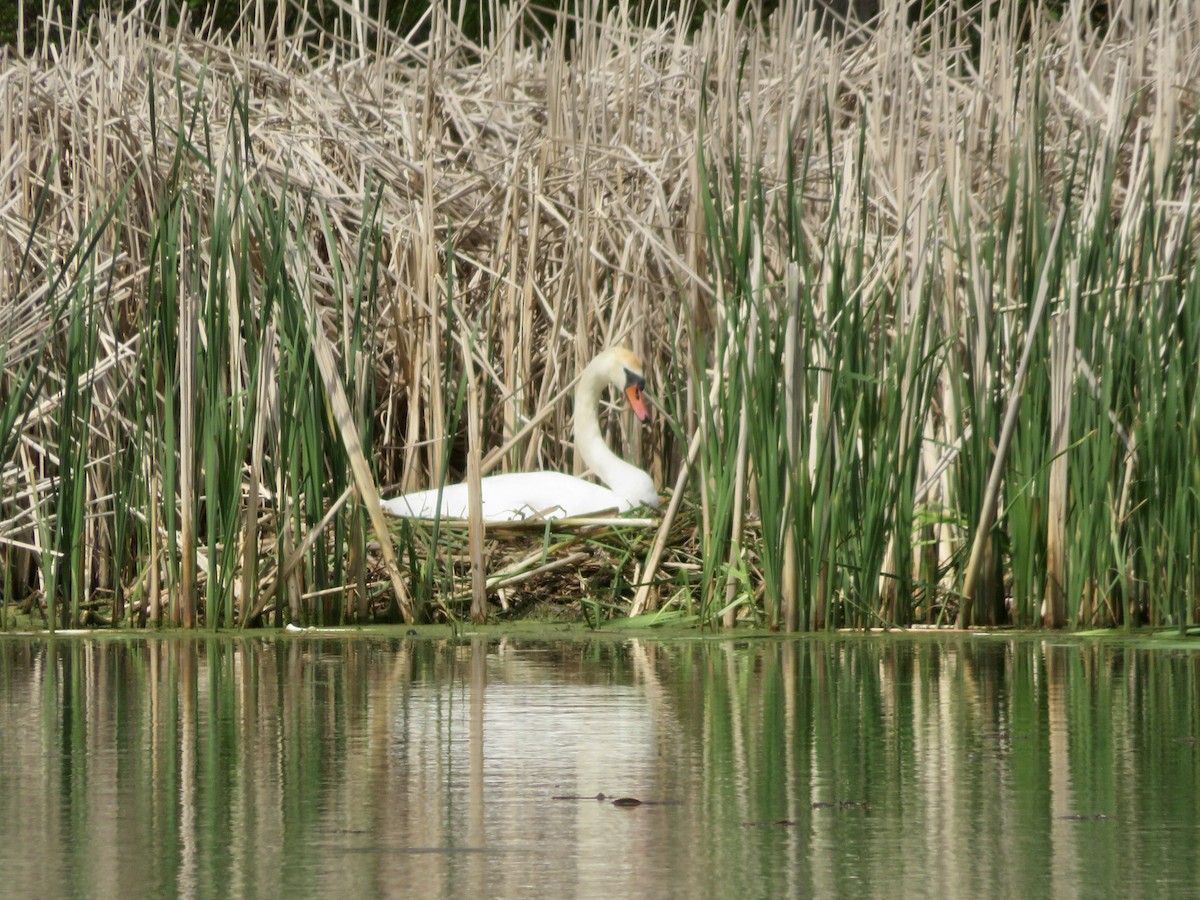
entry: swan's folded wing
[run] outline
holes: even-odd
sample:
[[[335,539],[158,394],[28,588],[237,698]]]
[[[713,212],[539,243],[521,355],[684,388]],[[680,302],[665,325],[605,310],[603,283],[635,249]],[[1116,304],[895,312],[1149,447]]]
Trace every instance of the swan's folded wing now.
[[[481,489],[484,520],[490,522],[508,522],[543,518],[548,519],[583,515],[613,510],[626,511],[632,504],[607,488],[574,476],[553,472],[531,472],[502,474],[481,479]],[[381,506],[388,513],[399,517],[420,518],[466,519],[469,511],[469,499],[466,484],[444,486],[440,495],[437,489],[418,491],[382,501]]]
[[[392,515],[405,518],[423,518],[466,519],[468,509],[468,498],[465,484],[446,485],[439,494],[437,489],[422,490],[381,501],[381,509]]]

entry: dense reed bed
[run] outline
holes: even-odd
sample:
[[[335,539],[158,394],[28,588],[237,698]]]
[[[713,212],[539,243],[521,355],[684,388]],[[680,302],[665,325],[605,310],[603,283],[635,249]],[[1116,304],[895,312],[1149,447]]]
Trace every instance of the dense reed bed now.
[[[626,9],[582,2],[546,31],[520,2],[493,7],[490,34],[475,42],[435,3],[420,41],[348,13],[342,29],[286,28],[252,3],[236,41],[196,21],[169,28],[145,10],[47,29],[58,38],[0,61],[3,205],[0,209],[0,562],[4,623],[20,612],[57,624],[318,622],[485,614],[489,598],[520,608],[539,596],[586,603],[589,615],[636,614],[795,629],[909,624],[1189,624],[1197,619],[1200,302],[1196,210],[1200,13],[1185,2],[1066,3],[1054,16],[1007,1],[987,15],[965,0],[942,0],[916,19],[894,1],[868,26],[831,26],[798,2],[762,19],[723,8],[646,25]],[[572,469],[569,397],[573,377],[599,348],[625,342],[646,361],[660,414],[650,430],[611,414],[608,437],[671,495],[661,518],[599,530],[496,533],[385,521],[377,497],[477,471]]]

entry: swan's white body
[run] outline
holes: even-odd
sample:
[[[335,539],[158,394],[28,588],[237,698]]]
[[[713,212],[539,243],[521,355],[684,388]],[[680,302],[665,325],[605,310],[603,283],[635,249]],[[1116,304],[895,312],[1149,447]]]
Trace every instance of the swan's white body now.
[[[598,355],[583,372],[575,392],[575,445],[587,466],[609,486],[605,487],[564,473],[545,471],[496,475],[481,479],[482,513],[484,521],[497,522],[577,516],[609,510],[626,511],[639,505],[658,506],[658,495],[649,474],[616,456],[606,445],[601,434],[596,410],[602,391],[610,384],[625,391],[637,416],[644,421],[648,415],[640,394],[645,382],[639,358],[623,348],[612,348]],[[446,485],[440,492],[435,488],[407,494],[381,502],[384,511],[400,517],[466,519],[470,510],[467,484]]]

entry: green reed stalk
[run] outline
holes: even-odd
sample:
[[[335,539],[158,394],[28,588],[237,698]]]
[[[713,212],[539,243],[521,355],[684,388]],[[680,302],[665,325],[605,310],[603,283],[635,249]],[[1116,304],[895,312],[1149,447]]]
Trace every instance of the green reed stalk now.
[[[298,353],[307,353],[309,345],[302,337],[301,324],[294,313],[292,289],[285,266],[290,230],[276,203],[262,193],[254,195],[248,226],[259,251],[258,284],[262,305],[255,313],[265,325],[258,357],[259,384],[270,381],[274,389],[263,389],[264,404],[256,407],[260,436],[256,438],[256,454],[264,468],[254,474],[258,481],[274,490],[275,577],[272,583],[274,596],[253,597],[244,591],[241,620],[243,624],[254,622],[270,600],[274,601],[276,623],[281,622],[285,605],[299,602],[293,579],[282,577],[282,569],[290,559],[295,537],[290,530],[295,501],[288,491],[294,455],[288,451],[294,446],[291,437],[298,425],[293,410],[293,396],[299,376],[295,369]],[[244,573],[247,591],[258,591],[257,580]],[[257,540],[247,545],[247,556],[257,557]],[[292,608],[293,620],[298,616],[298,610]]]
[[[110,544],[112,557],[113,601],[112,624],[116,626],[124,624],[130,598],[125,587],[127,580],[134,585],[134,592],[138,591],[137,570],[150,556],[144,534],[134,510],[147,510],[150,504],[141,468],[146,450],[143,428],[139,427],[124,442],[116,442],[111,465],[112,507],[112,532]],[[144,423],[145,419],[138,415],[142,408],[141,393],[135,386],[125,404],[134,412],[133,422]],[[126,571],[131,565],[134,571]]]
[[[199,608],[197,577],[197,555],[199,524],[196,418],[199,361],[199,320],[197,308],[202,281],[200,270],[202,249],[202,239],[195,196],[181,198],[179,209],[182,259],[169,261],[180,266],[177,331],[178,335],[178,463],[179,557],[180,575],[172,612],[172,623],[187,628],[196,628]],[[164,495],[164,504],[169,506],[175,503],[174,495]],[[171,517],[174,513],[168,508],[165,513]]]
[[[377,283],[378,227],[374,217],[378,209],[378,193],[371,193],[366,200],[367,217],[361,225],[356,272],[346,272],[342,258],[333,256],[335,284],[347,315],[355,309],[346,331],[340,372],[311,297],[315,290],[313,274],[323,264],[308,243],[297,238],[283,201],[272,234],[287,239],[280,249],[285,264],[280,297],[280,396],[283,407],[276,448],[285,509],[279,530],[279,564],[294,572],[287,585],[291,615],[326,623],[344,620],[345,610],[332,596],[344,583],[343,554],[346,510],[326,516],[333,497],[345,497],[353,479],[358,488],[375,490],[368,482],[373,478],[363,457],[362,436],[371,434],[360,425],[366,414],[359,394],[347,395],[344,386],[365,380],[358,372],[368,322],[365,312],[374,307]],[[321,597],[316,608],[300,606],[300,579]],[[393,587],[402,601],[404,617],[411,617],[403,586],[393,574]],[[334,528],[331,541],[322,533],[331,520]],[[297,568],[292,561],[303,551],[305,566]],[[281,568],[275,583],[282,590]],[[395,568],[386,551],[385,564]]]
[[[58,412],[59,485],[54,546],[50,561],[59,568],[63,593],[70,599],[69,619],[64,605],[61,618],[65,627],[81,624],[80,609],[85,593],[84,550],[87,528],[85,509],[88,486],[89,421],[91,417],[93,386],[84,383],[89,377],[96,360],[97,333],[94,263],[82,281],[76,281],[73,286],[66,349],[65,390]]]
[[[752,409],[764,411],[750,419],[748,433],[761,526],[759,547],[764,589],[763,610],[767,624],[773,631],[781,627],[784,590],[784,560],[787,542],[795,538],[789,527],[792,496],[790,489],[791,453],[787,442],[784,367],[784,332],[779,326],[780,317],[788,315],[784,304],[770,304],[759,274],[751,278],[752,336],[742,361],[742,380],[746,387],[745,403]],[[751,262],[761,270],[761,255]]]
[[[81,624],[81,604],[85,598],[84,552],[87,533],[86,503],[89,484],[89,424],[92,412],[93,386],[88,383],[95,362],[98,336],[97,327],[94,260],[85,260],[83,270],[66,288],[69,299],[62,392],[55,411],[54,437],[57,457],[56,490],[51,504],[54,510],[53,524],[42,533],[50,541],[43,544],[42,562],[47,590],[48,618],[66,628]]]
[[[1141,590],[1126,598],[1126,616],[1129,623],[1145,620],[1174,625],[1183,631],[1195,617],[1197,569],[1195,547],[1198,520],[1196,454],[1200,429],[1195,400],[1198,384],[1196,355],[1200,350],[1200,301],[1190,223],[1169,227],[1162,197],[1175,195],[1171,181],[1183,174],[1173,171],[1168,161],[1162,186],[1149,177],[1142,186],[1141,218],[1130,236],[1133,242],[1121,275],[1131,310],[1137,352],[1134,375],[1128,390],[1139,414],[1132,430],[1138,455],[1130,515],[1135,535],[1135,570],[1143,572]],[[1193,174],[1187,173],[1185,196],[1193,196]]]
[[[220,178],[210,218],[210,278],[205,310],[207,342],[205,357],[207,376],[204,411],[207,536],[209,572],[205,604],[208,626],[234,625],[234,587],[247,555],[238,543],[254,540],[255,530],[246,531],[242,473],[250,456],[258,409],[260,370],[267,362],[266,335],[270,327],[274,293],[262,291],[250,257],[254,192],[243,181],[236,164]],[[242,596],[243,605],[254,602],[252,596]]]
[[[950,421],[949,436],[957,436],[963,447],[952,468],[953,494],[947,499],[966,526],[965,549],[974,543],[973,525],[982,506],[990,468],[991,450],[1000,431],[1001,407],[997,382],[1000,376],[1004,333],[996,313],[996,294],[1004,285],[996,286],[997,270],[1003,273],[1007,244],[1018,224],[1019,169],[1014,159],[1008,170],[1008,180],[995,231],[980,235],[969,221],[952,219],[952,238],[958,259],[966,274],[959,304],[945,304],[941,307],[943,328],[950,340],[950,358],[945,369],[943,401]],[[986,559],[988,563],[976,585],[976,608],[983,611],[984,621],[1001,621],[1003,602],[999,544],[989,534]],[[958,572],[965,566],[966,559],[957,561]]]
[[[792,166],[784,208],[767,207],[757,171],[742,189],[736,153],[729,173],[729,196],[720,215],[714,164],[704,167],[709,245],[723,279],[715,335],[729,337],[720,347],[737,370],[723,377],[713,392],[725,402],[712,417],[729,424],[743,408],[754,409],[747,432],[760,528],[752,549],[760,567],[767,624],[815,627],[907,620],[911,609],[911,574],[906,553],[888,547],[908,545],[915,527],[914,494],[921,449],[921,425],[930,402],[941,356],[930,333],[931,285],[922,256],[912,283],[900,291],[885,290],[867,266],[866,247],[881,245],[880,236],[867,234],[865,217],[853,213],[845,222],[830,218],[819,279],[809,270],[798,210],[809,162]],[[736,480],[731,429],[726,423],[725,440],[702,455],[702,467],[720,499]],[[762,248],[766,243],[765,221],[782,234],[791,280],[768,281]],[[871,180],[861,168],[852,182],[834,179],[832,209],[864,209]],[[705,547],[705,572],[715,567]],[[714,504],[719,517],[729,506]],[[818,296],[806,289],[819,282]]]
[[[178,515],[180,439],[178,423],[180,419],[178,378],[180,355],[179,328],[180,285],[178,260],[182,241],[182,198],[175,194],[159,208],[151,243],[147,296],[141,332],[143,393],[142,408],[149,412],[149,423],[153,431],[150,477],[161,476],[161,493],[149,499],[161,508],[161,519],[165,533],[166,590],[173,592],[180,583],[182,570],[178,545],[179,521]],[[151,531],[149,541],[156,545],[159,536]],[[151,600],[158,613],[158,597]]]
[[[441,492],[447,481],[452,449],[466,405],[466,397],[469,386],[468,372],[462,367],[455,380],[453,361],[459,356],[454,345],[455,304],[449,299],[444,306],[445,322],[440,331],[444,339],[441,357],[444,368],[437,374],[441,379],[440,390],[434,392],[445,403],[440,420],[445,423],[440,449],[435,448],[434,459],[441,463],[435,477],[439,493],[436,506],[441,507]],[[426,617],[438,601],[439,593],[435,588],[436,575],[439,564],[437,553],[442,532],[441,516],[436,516],[432,523],[429,541],[429,551],[422,562],[410,570],[414,575],[413,592],[416,611],[419,619]],[[444,581],[442,585],[442,596],[454,595],[453,566],[448,554],[444,564]],[[447,267],[447,296],[452,299],[454,290],[452,245],[447,246],[447,259],[452,260]],[[409,549],[410,560],[413,551]]]
[[[383,196],[381,187],[367,184],[353,258],[347,259],[340,255],[333,222],[322,207],[317,209],[329,254],[328,265],[333,284],[332,295],[341,300],[341,369],[338,373],[352,407],[354,420],[351,424],[365,448],[372,446],[374,399],[374,380],[367,376],[376,348],[370,341],[378,307],[379,263],[381,244],[379,217]],[[352,606],[327,607],[323,612],[327,620],[344,621],[347,617],[364,622],[368,616],[365,561],[366,519],[364,509],[356,502],[333,522],[330,581],[337,586],[353,579],[355,601]],[[340,497],[353,481],[348,457],[339,443],[329,461],[330,493]]]
[[[1007,232],[999,244],[1011,239],[1017,243],[1016,294],[1007,305],[1024,318],[1010,320],[1009,331],[1013,356],[1028,349],[1030,362],[1025,373],[1018,373],[1016,363],[1002,364],[1002,371],[1011,372],[1005,403],[1019,405],[1012,444],[1005,464],[1005,478],[997,529],[1004,540],[1012,573],[1012,620],[1027,627],[1042,621],[1041,606],[1047,597],[1050,529],[1047,517],[1051,509],[1060,510],[1059,501],[1049,504],[1050,470],[1055,458],[1055,441],[1051,426],[1055,416],[1051,377],[1051,311],[1045,312],[1037,323],[1029,319],[1036,311],[1037,292],[1043,290],[1053,299],[1052,308],[1064,305],[1060,283],[1069,250],[1073,211],[1063,212],[1063,228],[1056,242],[1049,240],[1044,230],[1051,213],[1036,174],[1028,174],[1029,182],[1020,186],[1023,217],[1017,233]],[[982,612],[986,624],[999,624],[1007,615],[997,599],[997,587],[988,587]],[[1060,202],[1070,203],[1071,184],[1069,179]],[[1043,270],[1050,282],[1044,286],[1037,284]],[[1054,258],[1048,261],[1042,257],[1048,247]],[[1019,387],[1010,387],[1020,377]]]
[[[47,286],[44,307],[49,310],[30,346],[19,350],[12,345],[7,327],[0,343],[0,357],[10,361],[8,369],[0,365],[0,371],[12,371],[0,408],[0,469],[10,460],[28,420],[51,375],[50,346],[59,334],[59,322],[69,312],[61,393],[53,407],[56,471],[50,474],[56,483],[53,522],[42,513],[34,516],[41,539],[41,563],[46,594],[48,624],[52,631],[58,621],[65,627],[80,622],[80,609],[88,583],[84,571],[89,423],[92,409],[92,390],[89,383],[97,357],[96,248],[112,229],[131,183],[129,179],[85,223],[78,238],[63,256],[60,266],[44,271]],[[48,172],[37,199],[29,239],[15,283],[21,287],[40,222],[46,214],[50,183]],[[57,606],[64,585],[70,604]],[[31,493],[31,504],[41,503],[35,494]]]
[[[699,616],[702,622],[712,622],[722,610],[718,589],[728,583],[732,561],[734,498],[737,487],[738,426],[743,400],[739,356],[748,320],[737,307],[742,297],[726,284],[736,281],[740,272],[745,272],[745,261],[753,231],[750,219],[741,217],[741,161],[735,154],[730,169],[731,188],[725,213],[720,186],[711,168],[700,161],[704,224],[714,264],[719,269],[717,308],[711,311],[712,331],[707,333],[696,318],[690,319],[691,379],[696,386],[694,401],[698,407],[697,424],[702,436],[698,461],[701,503],[699,550],[701,559]]]
[[[240,525],[240,515],[226,507],[227,501],[238,502],[241,457],[229,433],[232,417],[232,360],[227,340],[230,330],[229,295],[235,288],[229,267],[232,221],[237,214],[240,194],[233,188],[226,164],[222,163],[218,172],[212,207],[208,212],[207,276],[200,319],[204,340],[199,349],[198,370],[205,374],[196,394],[196,416],[199,421],[204,487],[204,526],[207,572],[202,614],[209,628],[217,628],[224,617],[232,618],[226,606],[232,602],[232,583],[222,559],[230,548],[218,544],[226,529],[222,526],[229,519]],[[233,496],[229,498],[228,487],[233,489]]]
[[[277,566],[299,551],[308,530],[320,517],[323,480],[322,453],[324,442],[324,399],[318,387],[319,375],[308,336],[306,321],[307,309],[300,294],[305,288],[303,283],[294,284],[285,278],[280,295],[280,359],[279,386],[280,408],[274,451],[279,466],[279,521],[277,525]],[[285,584],[282,579],[277,580],[276,621],[280,621],[284,598],[292,621],[308,621],[311,611],[302,606],[303,584],[312,584],[323,558],[315,554],[306,554],[306,561]],[[286,232],[280,230],[279,237],[285,239]]]
[[[1067,508],[1064,515],[1061,590],[1066,620],[1077,627],[1117,621],[1119,606],[1112,603],[1124,593],[1129,571],[1119,504],[1125,492],[1125,462],[1132,447],[1113,393],[1121,373],[1131,371],[1131,361],[1117,358],[1133,349],[1133,342],[1114,340],[1114,335],[1132,335],[1116,288],[1118,249],[1114,244],[1113,187],[1116,174],[1114,157],[1106,147],[1098,147],[1088,153],[1079,218],[1071,224],[1068,240],[1069,273],[1065,288],[1068,293],[1066,315],[1075,321],[1069,349],[1074,358],[1063,362],[1074,385],[1065,450],[1050,463],[1067,468]],[[1048,591],[1053,592],[1054,566],[1047,571]]]
[[[34,353],[22,361],[19,349],[14,346],[13,333],[16,322],[7,323],[0,335],[0,371],[8,375],[0,395],[0,473],[10,461],[18,445],[26,422],[36,403],[47,376],[49,368],[38,368],[37,361],[50,337],[58,328],[63,306],[60,301],[52,306],[53,314]],[[23,283],[38,226],[44,217],[51,184],[49,177],[43,177],[34,206],[34,215],[30,230],[30,239],[25,246],[16,280],[18,288]],[[14,594],[10,588],[15,564],[11,554],[6,553],[4,560],[4,593],[0,600],[0,629],[7,629],[7,599]],[[55,152],[48,161],[47,176],[56,164],[59,156]],[[31,499],[31,503],[37,504],[36,497]],[[52,630],[54,616],[50,615]]]

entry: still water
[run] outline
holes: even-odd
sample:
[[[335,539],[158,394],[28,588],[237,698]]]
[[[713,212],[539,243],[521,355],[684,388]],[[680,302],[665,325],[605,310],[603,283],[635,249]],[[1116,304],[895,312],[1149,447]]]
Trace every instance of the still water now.
[[[29,897],[645,897],[649,898],[1197,896],[1200,884],[1200,651],[1050,639],[959,636],[951,639],[647,640],[582,639],[558,643],[496,639],[0,639],[0,895]]]

